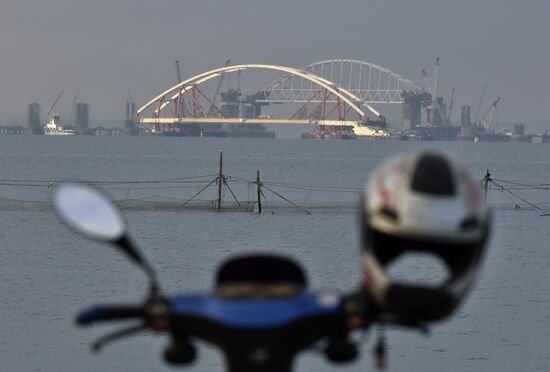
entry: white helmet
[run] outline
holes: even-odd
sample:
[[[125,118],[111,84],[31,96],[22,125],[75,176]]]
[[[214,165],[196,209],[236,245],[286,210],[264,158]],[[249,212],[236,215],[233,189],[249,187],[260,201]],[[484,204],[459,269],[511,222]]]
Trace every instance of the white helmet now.
[[[447,316],[456,308],[471,286],[484,251],[489,229],[490,219],[477,183],[467,170],[442,154],[433,152],[418,152],[398,156],[383,164],[374,172],[366,186],[361,202],[362,258],[365,289],[371,301],[382,311],[390,314],[402,321],[412,323],[440,319]],[[434,286],[394,282],[386,271],[388,265],[402,254],[409,252],[423,252],[441,258],[446,265],[450,275],[444,283]]]

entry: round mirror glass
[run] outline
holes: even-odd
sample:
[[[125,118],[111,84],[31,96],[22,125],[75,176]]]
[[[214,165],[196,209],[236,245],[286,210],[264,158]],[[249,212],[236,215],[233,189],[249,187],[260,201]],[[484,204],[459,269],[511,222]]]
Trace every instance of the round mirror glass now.
[[[66,183],[56,187],[54,194],[54,206],[63,221],[76,231],[83,234],[88,237],[99,240],[114,241],[122,237],[125,232],[125,227],[124,222],[118,210],[113,205],[109,198],[102,192],[92,187],[81,184]]]

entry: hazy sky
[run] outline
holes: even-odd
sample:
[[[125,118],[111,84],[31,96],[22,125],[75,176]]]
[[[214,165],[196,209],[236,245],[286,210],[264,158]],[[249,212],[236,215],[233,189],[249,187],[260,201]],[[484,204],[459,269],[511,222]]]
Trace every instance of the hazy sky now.
[[[80,100],[91,104],[91,119],[122,119],[127,92],[131,91],[138,106],[174,83],[174,59],[180,59],[184,77],[220,66],[230,57],[233,63],[267,63],[299,67],[319,60],[335,58],[354,58],[376,63],[419,81],[421,68],[431,70],[435,57],[441,57],[441,91],[448,94],[456,86],[456,105],[469,104],[476,106],[484,83],[488,83],[488,100],[501,95],[500,121],[550,121],[550,2],[546,0],[465,0],[457,1],[435,0],[320,0],[316,1],[206,0],[189,1],[179,0],[97,0],[89,1],[67,0],[2,0],[0,6],[0,119],[26,119],[27,103],[34,101],[48,107],[63,88],[66,92],[58,110],[69,113],[75,93],[80,89]]]

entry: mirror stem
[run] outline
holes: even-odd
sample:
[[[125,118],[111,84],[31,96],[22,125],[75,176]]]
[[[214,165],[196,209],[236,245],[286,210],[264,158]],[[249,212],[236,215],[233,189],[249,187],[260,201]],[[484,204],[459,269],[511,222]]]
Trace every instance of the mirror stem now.
[[[145,272],[149,279],[150,285],[150,292],[153,294],[157,294],[159,290],[159,287],[156,273],[150,264],[143,257],[135,247],[126,235],[124,235],[113,243],[125,253],[128,257],[142,268]]]
[[[152,267],[147,263],[146,263],[141,267],[143,267],[149,279],[150,285],[150,291],[151,295],[157,295],[159,292],[159,286],[157,278],[156,273]]]

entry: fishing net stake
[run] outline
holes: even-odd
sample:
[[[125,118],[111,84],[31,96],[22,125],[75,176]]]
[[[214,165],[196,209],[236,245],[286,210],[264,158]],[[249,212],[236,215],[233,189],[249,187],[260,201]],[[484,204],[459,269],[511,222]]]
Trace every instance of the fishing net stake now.
[[[262,184],[260,180],[260,172],[258,169],[257,172],[256,184],[257,188],[257,200],[258,210],[258,214],[261,214],[262,210],[261,199],[262,192],[261,190]]]
[[[217,179],[218,183],[218,191],[217,208],[219,212],[221,210],[222,192],[222,186],[224,182],[223,169],[222,171],[223,163],[223,149],[218,150],[220,154],[219,163],[219,174]]]
[[[487,169],[483,181],[484,192],[485,202],[487,199],[487,194],[488,190],[489,182],[491,182],[491,175],[489,171],[489,169]]]

